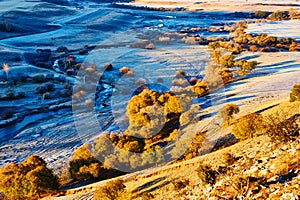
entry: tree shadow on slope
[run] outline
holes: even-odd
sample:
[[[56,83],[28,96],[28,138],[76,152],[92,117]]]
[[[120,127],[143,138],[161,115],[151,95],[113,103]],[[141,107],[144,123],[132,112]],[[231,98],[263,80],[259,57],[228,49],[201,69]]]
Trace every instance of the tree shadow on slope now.
[[[138,187],[134,190],[133,189],[132,193],[135,193],[145,189],[148,189],[145,191],[144,192],[148,193],[156,190],[160,188],[169,183],[169,181],[162,181],[166,179],[165,175],[164,177],[162,177],[155,179],[152,181],[150,181]],[[155,185],[158,185],[154,187],[151,187]],[[159,184],[160,183],[162,184]]]

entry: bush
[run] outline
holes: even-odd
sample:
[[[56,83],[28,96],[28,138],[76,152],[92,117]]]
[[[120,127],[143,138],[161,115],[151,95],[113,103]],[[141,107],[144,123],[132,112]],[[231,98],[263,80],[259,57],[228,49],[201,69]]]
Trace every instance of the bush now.
[[[151,200],[155,198],[156,197],[152,194],[147,192],[143,192],[140,196],[142,200]]]
[[[125,74],[129,72],[130,70],[131,72],[131,69],[127,67],[123,67],[119,70],[121,74]]]
[[[254,137],[256,132],[263,129],[263,118],[260,114],[252,113],[242,117],[237,120],[237,123],[234,124],[233,127],[232,131],[234,135],[237,139],[241,139],[249,137]]]
[[[287,116],[289,115],[286,113],[281,113],[277,112],[274,114],[270,115],[266,117],[265,123],[267,135],[271,138],[271,140],[279,142],[288,142],[288,141],[296,139],[299,135],[299,126],[297,123],[297,117],[294,116],[289,118]]]
[[[252,61],[240,60],[236,62],[235,61],[235,66],[241,67],[240,68],[240,70],[244,72],[248,72],[253,70],[258,64],[257,61]]]
[[[5,98],[11,100],[15,99],[15,94],[13,89],[7,89],[6,93]]]
[[[46,81],[46,79],[44,75],[42,74],[36,74],[38,75],[34,75],[32,78],[32,81],[35,83],[42,83]]]
[[[290,9],[289,12],[290,19],[299,19],[300,17],[300,12],[296,9]]]
[[[13,110],[7,109],[8,110],[4,110],[1,115],[1,119],[4,120],[6,120],[12,118],[14,113]]]
[[[53,91],[54,89],[54,84],[50,82],[46,83],[43,85],[46,87],[47,91]]]
[[[199,97],[204,96],[204,95],[208,94],[209,90],[208,84],[203,80],[200,80],[199,82],[198,80],[196,84],[192,86],[192,90],[198,98]]]
[[[211,166],[207,165],[205,165],[201,164],[197,169],[198,170],[196,170],[200,179],[202,183],[202,184],[207,185],[207,184],[214,185],[216,183],[217,173],[215,170],[213,170]]]
[[[18,92],[18,93],[17,97],[20,98],[24,98],[26,96],[25,93],[26,92]]]
[[[236,176],[232,177],[230,183],[231,183],[230,187],[232,187],[236,192],[236,197],[244,197],[248,195],[249,193],[249,191],[254,191],[262,187],[260,186],[267,182],[266,181],[265,178],[259,177],[255,177],[244,175],[238,175],[240,176]]]
[[[257,46],[253,45],[251,45],[249,49],[251,52],[257,52],[258,50]]]
[[[300,84],[295,84],[297,85],[294,85],[291,91],[290,96],[290,102],[299,101],[300,101]]]
[[[189,184],[189,180],[185,179],[181,180],[172,180],[171,182],[174,187],[175,192],[176,191],[179,191],[188,186]]]
[[[60,91],[59,95],[61,96],[59,97],[66,98],[71,97],[72,93],[73,92],[69,89],[62,89],[64,90]]]
[[[184,70],[177,70],[176,74],[176,78],[185,78],[187,75]]]
[[[221,56],[220,60],[220,64],[224,67],[227,68],[234,67],[234,58],[232,54],[226,54],[222,56]]]
[[[233,76],[232,70],[231,70],[227,68],[222,68],[218,70],[219,76],[221,76],[223,84],[225,85],[229,83],[233,80],[234,77]]]
[[[57,176],[54,175],[52,170],[48,169],[44,160],[37,156],[35,155],[29,157],[26,161],[18,164],[12,163],[6,166],[0,168],[0,190],[10,199],[35,199],[40,198],[40,194],[46,193],[57,190],[59,185]]]
[[[44,94],[47,90],[47,89],[44,85],[40,85],[35,88],[35,92],[38,94]]]
[[[254,13],[254,17],[259,18],[267,18],[269,14],[267,11],[257,11]]]
[[[48,92],[47,92],[43,94],[43,99],[51,99],[51,94]]]
[[[115,200],[119,199],[120,195],[125,191],[125,186],[123,180],[119,179],[116,180],[112,181],[111,181],[106,184],[106,185],[99,188],[95,191],[95,193],[94,200]]]
[[[273,21],[279,21],[289,19],[289,12],[287,11],[276,11],[274,12],[268,16],[269,19]]]
[[[234,163],[237,159],[235,156],[230,153],[223,153],[222,156],[224,160],[224,165],[225,163],[226,167],[233,165]]]

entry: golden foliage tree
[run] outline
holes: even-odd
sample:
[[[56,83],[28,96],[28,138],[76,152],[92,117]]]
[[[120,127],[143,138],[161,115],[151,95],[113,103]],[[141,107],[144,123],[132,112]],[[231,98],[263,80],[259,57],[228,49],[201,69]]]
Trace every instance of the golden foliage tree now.
[[[77,149],[69,163],[70,168],[69,169],[72,178],[76,180],[85,180],[99,177],[104,169],[101,162],[95,158],[92,154],[91,147],[91,143],[87,143]]]
[[[239,113],[239,107],[235,104],[228,104],[226,105],[220,110],[218,114],[221,119],[223,119],[224,125],[225,126],[229,126],[232,122],[233,118],[234,119],[233,115]]]
[[[294,85],[291,91],[290,96],[290,102],[299,101],[300,99],[300,84],[295,84],[297,85]]]
[[[254,137],[256,132],[262,130],[263,126],[263,117],[259,114],[254,113],[250,113],[242,117],[237,120],[237,123],[234,124],[233,127],[232,131],[235,137],[239,139],[250,137]]]
[[[10,164],[1,168],[0,169],[0,190],[4,193],[6,197],[13,199],[22,199],[27,198],[32,199],[39,198],[42,194],[57,190],[59,186],[58,177],[54,175],[53,171],[48,168],[46,162],[38,156],[34,155],[31,156],[25,161],[19,164],[13,163]]]

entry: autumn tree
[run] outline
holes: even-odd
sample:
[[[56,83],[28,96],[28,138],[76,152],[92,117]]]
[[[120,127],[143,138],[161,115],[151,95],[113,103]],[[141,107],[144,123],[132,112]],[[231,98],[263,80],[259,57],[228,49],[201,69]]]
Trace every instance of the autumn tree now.
[[[26,161],[18,164],[12,163],[6,166],[0,168],[0,190],[4,193],[6,197],[13,199],[20,199],[29,198],[31,199],[40,198],[42,194],[51,192],[57,190],[59,186],[58,177],[54,175],[53,171],[48,168],[46,162],[38,156],[34,155],[29,157]]]
[[[190,95],[180,94],[182,95],[176,95],[170,92],[162,93],[157,92],[150,90],[145,90],[139,94],[140,95],[135,96],[130,100],[128,104],[126,113],[129,119],[129,126],[127,132],[124,134],[142,138],[148,138],[163,132],[168,122],[173,121],[175,123],[179,121],[179,117],[181,113],[185,111],[189,108],[191,99]],[[197,87],[203,87],[201,86],[194,86]]]
[[[300,84],[295,84],[297,85],[294,85],[291,91],[290,96],[290,102],[299,101],[300,99]]]
[[[224,126],[229,126],[232,122],[233,118],[234,119],[233,115],[239,113],[239,107],[235,104],[228,104],[226,105],[220,110],[218,114],[221,119],[223,119]]]
[[[257,132],[263,129],[263,117],[259,114],[254,113],[250,113],[242,117],[237,120],[237,123],[234,124],[233,127],[232,131],[235,137],[239,139],[250,137],[254,137]]]
[[[104,134],[94,139],[95,159],[96,158],[100,161],[104,161],[106,156],[113,154],[114,150],[114,145],[116,145],[119,140],[119,139],[118,135],[114,135]]]
[[[87,143],[77,149],[69,163],[70,168],[69,169],[72,178],[76,180],[85,180],[99,177],[104,169],[101,162],[95,158],[92,154],[91,147],[91,143]]]

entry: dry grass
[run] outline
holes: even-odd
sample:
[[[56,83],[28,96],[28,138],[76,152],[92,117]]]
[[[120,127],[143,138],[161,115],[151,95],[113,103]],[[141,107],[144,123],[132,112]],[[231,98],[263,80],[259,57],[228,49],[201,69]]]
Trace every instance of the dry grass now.
[[[228,147],[182,162],[152,168],[120,177],[124,182],[127,192],[131,193],[132,199],[177,199],[184,196],[188,199],[193,199],[196,195],[201,196],[205,194],[227,197],[225,198],[251,195],[252,190],[259,188],[259,194],[265,197],[265,195],[275,198],[278,198],[287,193],[293,194],[299,190],[299,186],[298,182],[300,178],[297,173],[295,178],[286,180],[284,177],[290,176],[291,170],[300,170],[300,139],[286,143],[273,143],[266,134],[242,141]],[[217,182],[210,192],[207,192],[207,186],[203,186],[200,182],[197,171],[200,164],[209,164],[214,170],[218,170],[220,166],[226,166],[226,171],[217,177]],[[271,114],[283,109],[287,113],[292,116],[300,113],[300,102],[289,103],[285,102],[273,107],[266,109],[261,114],[265,116]],[[72,192],[86,193],[99,186],[103,185],[108,181],[104,181],[95,184],[89,185]],[[174,181],[184,181],[188,181],[185,187],[174,189]],[[280,187],[278,195],[273,194],[273,188]],[[269,185],[267,190],[260,185]],[[276,181],[282,179],[286,181],[282,183]]]

